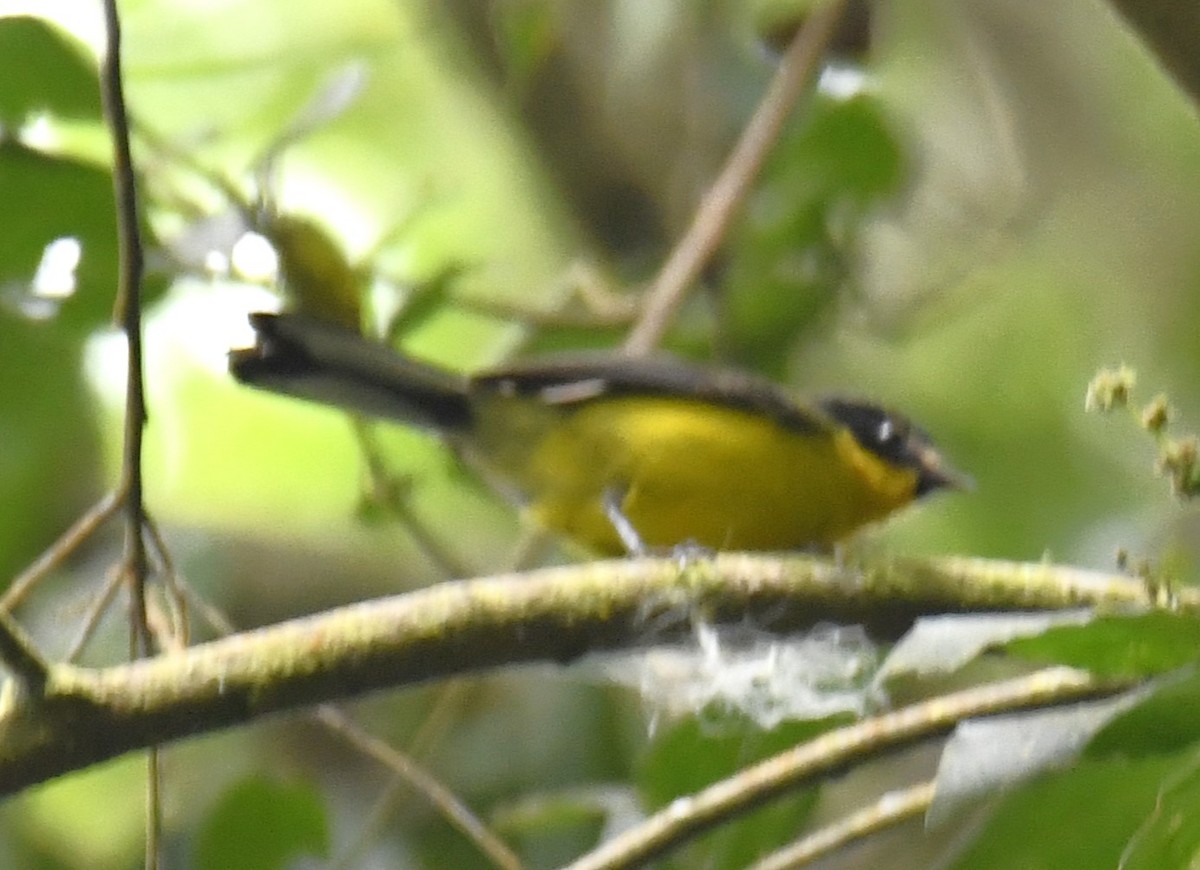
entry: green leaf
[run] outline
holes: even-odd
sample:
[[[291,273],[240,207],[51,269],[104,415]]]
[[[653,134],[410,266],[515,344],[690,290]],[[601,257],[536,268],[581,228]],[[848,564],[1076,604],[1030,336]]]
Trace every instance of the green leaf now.
[[[974,870],[990,870],[1116,867],[1130,837],[1153,808],[1163,778],[1180,760],[1173,758],[1132,762],[1121,759],[1083,761],[1067,773],[1041,780],[1004,799],[993,817],[952,867]]]
[[[641,761],[635,781],[649,806],[661,807],[678,797],[689,795],[762,760],[808,740],[847,721],[850,717],[832,717],[818,721],[786,723],[768,732],[743,719],[729,719],[716,723],[693,718],[681,722],[659,736]],[[804,788],[779,798],[702,837],[684,851],[681,866],[743,867],[771,846],[779,846],[798,835],[816,805],[819,793],[816,788]]]
[[[1076,704],[1066,707],[1032,711],[961,722],[943,751],[938,767],[936,797],[927,815],[927,824],[934,825],[956,813],[962,806],[976,802],[983,796],[1011,788],[1049,770],[1066,768],[1076,760],[1086,745],[1105,725],[1138,702],[1146,694],[1143,688],[1114,697]]]
[[[682,720],[657,736],[639,763],[637,781],[643,796],[651,806],[662,806],[677,798],[702,789],[738,770],[851,721],[851,717],[841,716],[812,721],[787,723],[767,732],[748,720],[731,717],[716,723],[696,718]]]
[[[0,83],[0,127],[18,127],[32,115],[43,113],[74,119],[98,120],[101,116],[97,70],[85,51],[63,32],[40,19],[23,16],[0,17]]]
[[[1164,673],[1194,661],[1200,656],[1200,620],[1188,616],[1157,612],[1135,617],[1104,617],[1082,626],[1064,626],[1052,629],[1037,637],[1014,640],[1005,646],[1008,652],[1039,662],[1064,664],[1089,670],[1098,675],[1116,677],[1138,677]]]
[[[329,851],[329,835],[326,815],[319,791],[309,784],[293,783],[286,784],[259,777],[252,777],[242,781],[227,791],[207,817],[197,837],[195,866],[200,870],[268,870],[284,867],[297,856],[308,855],[327,858]]]
[[[117,272],[116,236],[112,178],[108,171],[73,160],[43,154],[13,141],[0,141],[0,189],[8,202],[20,204],[20,208],[5,208],[0,218],[0,304],[40,320],[57,313],[57,324],[88,329],[106,321],[111,315]],[[38,299],[28,292],[47,245],[60,238],[74,238],[82,250],[75,274],[75,291],[55,308],[37,309]]]
[[[1144,701],[1116,718],[1100,731],[1088,746],[1087,754],[1096,757],[1115,755],[1137,757],[1176,752],[1196,744],[1200,737],[1200,671],[1190,669],[1175,678],[1165,678],[1160,687]]]
[[[515,847],[531,866],[561,866],[596,845],[606,828],[614,823],[621,825],[627,820],[638,816],[636,797],[630,788],[598,786],[571,787],[551,792],[537,792],[525,795],[493,810],[490,822],[494,830]]]
[[[3,411],[0,457],[0,492],[19,508],[0,512],[0,586],[6,586],[10,577],[31,562],[100,492],[100,441],[89,395],[83,381],[80,363],[83,336],[69,334],[50,323],[33,322],[6,310],[0,290],[0,407]]]
[[[1054,625],[1089,621],[1090,614],[1083,611],[1000,614],[947,614],[919,618],[913,626],[892,649],[875,678],[890,685],[893,681],[948,674],[958,670],[984,652],[1017,638],[1042,634]]]
[[[858,227],[867,208],[894,189],[903,175],[901,148],[887,125],[880,103],[874,98],[863,96],[840,102],[816,100],[805,125],[790,132],[780,145],[747,207],[745,218],[734,239],[724,288],[722,322],[736,360],[778,375],[799,331],[815,322],[829,306],[846,277]]]
[[[1172,783],[1164,788],[1155,803],[1153,811],[1133,838],[1128,849],[1122,857],[1121,870],[1161,870],[1165,868],[1194,868],[1200,858],[1200,815],[1195,811],[1200,804],[1200,771],[1193,760]]]

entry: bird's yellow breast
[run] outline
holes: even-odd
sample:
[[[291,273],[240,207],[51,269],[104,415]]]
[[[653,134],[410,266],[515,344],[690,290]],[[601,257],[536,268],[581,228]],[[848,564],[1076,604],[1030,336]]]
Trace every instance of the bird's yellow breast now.
[[[915,472],[894,466],[860,447],[849,431],[831,424],[802,432],[765,415],[686,398],[657,396],[606,397],[553,410],[554,422],[513,413],[483,414],[483,420],[505,421],[501,431],[477,433],[479,459],[522,491],[535,518],[543,525],[609,554],[623,549],[603,506],[609,492],[646,545],[664,548],[689,541],[715,549],[792,549],[815,545],[826,546],[913,499]]]

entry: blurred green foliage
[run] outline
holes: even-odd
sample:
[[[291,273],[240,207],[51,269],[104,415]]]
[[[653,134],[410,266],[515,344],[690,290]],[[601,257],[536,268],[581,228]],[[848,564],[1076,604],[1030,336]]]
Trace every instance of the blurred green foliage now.
[[[1160,680],[1154,692],[1141,703],[1117,717],[1098,733],[1088,746],[1087,753],[1093,757],[1141,758],[1186,751],[1194,744],[1197,725],[1198,693],[1200,689],[1200,680],[1193,665]]]
[[[28,118],[44,113],[61,118],[99,121],[101,114],[100,95],[94,63],[82,45],[77,44],[63,31],[38,18],[17,15],[6,19],[0,31],[0,70],[5,86],[0,96],[0,122],[7,128],[23,124]]]
[[[1169,778],[1167,783],[1157,797],[1156,811],[1145,820],[1122,855],[1122,866],[1131,870],[1148,870],[1152,868],[1185,866],[1192,861],[1200,845],[1200,835],[1194,810],[1200,800],[1196,767],[1192,763]]]
[[[1184,666],[1195,660],[1200,644],[1200,626],[1194,618],[1161,612],[1135,617],[1109,617],[1096,619],[1085,626],[1063,626],[1051,629],[1036,637],[1016,639],[1005,645],[1007,651],[1036,661],[1066,664],[1088,670],[1098,675],[1129,678],[1167,672]]]
[[[733,240],[727,274],[722,281],[717,328],[727,354],[737,363],[783,377],[795,346],[805,331],[828,323],[848,285],[857,230],[867,213],[895,193],[902,180],[901,146],[889,128],[878,101],[864,94],[846,100],[816,99],[780,143],[774,160],[766,167],[761,183]]]
[[[197,833],[194,864],[197,870],[279,870],[292,865],[297,856],[329,857],[329,835],[321,794],[312,784],[302,783],[285,784],[254,776],[234,785],[208,813],[203,828]],[[270,836],[262,837],[262,831],[270,831]]]
[[[949,866],[979,870],[1019,867],[1033,868],[1117,866],[1131,836],[1151,811],[1162,780],[1171,772],[1172,761],[1162,758],[1134,762],[1122,759],[1082,762],[1069,771],[1027,787],[1003,800],[977,839],[967,846]],[[1187,864],[1164,865],[1183,868]]]
[[[834,719],[785,724],[766,732],[749,721],[730,717],[717,723],[706,723],[700,718],[685,719],[662,730],[640,760],[635,777],[646,807],[659,811],[678,798],[684,798],[741,770],[820,734],[829,728],[845,722]],[[781,797],[745,816],[735,825],[718,827],[672,858],[672,866],[686,867],[708,860],[724,867],[746,866],[767,849],[780,847],[802,831],[819,799],[818,789],[809,787]]]
[[[151,418],[146,443],[148,498],[184,575],[246,625],[445,578],[447,572],[401,521],[360,522],[363,458],[343,416],[235,388],[223,372],[225,350],[244,339],[244,312],[272,302],[263,289],[181,268],[181,244],[235,205],[188,162],[227,179],[247,207],[265,192],[277,208],[315,222],[357,268],[370,315],[412,353],[467,370],[528,347],[619,342],[620,328],[543,330],[494,306],[551,315],[573,302],[564,278],[574,260],[592,264],[620,291],[634,295],[666,255],[771,76],[772,55],[756,42],[754,11],[739,3],[368,0],[339,4],[277,0],[217,4],[123,1],[129,106],[170,148],[134,136],[151,274],[146,339]],[[1170,394],[1186,426],[1200,420],[1196,326],[1200,312],[1200,129],[1195,106],[1171,84],[1129,32],[1091,0],[1037,7],[1015,3],[902,1],[878,7],[863,90],[849,97],[827,90],[806,100],[668,344],[686,353],[726,356],[806,390],[870,394],[908,410],[978,482],[977,492],[932,501],[872,532],[873,543],[898,550],[1052,559],[1109,567],[1117,546],[1178,564],[1183,582],[1192,582],[1200,523],[1146,473],[1152,451],[1134,431],[1083,415],[1083,390],[1096,367],[1125,360]],[[111,189],[96,95],[93,22],[68,1],[34,4],[57,23],[0,17],[0,491],[0,570],[12,577],[113,480],[123,421],[120,350],[106,330],[117,264]],[[480,681],[428,750],[431,763],[470,804],[502,818],[528,795],[605,782],[634,787],[648,809],[823,727],[805,722],[763,736],[735,725],[715,736],[691,720],[650,733],[630,695],[536,670]],[[1176,855],[1153,804],[1167,774],[1194,751],[1189,679],[1112,722],[1077,770],[1014,791],[956,861],[959,866],[1110,866],[1143,824],[1138,856]],[[310,731],[247,729],[168,753],[168,793],[226,795],[225,802],[179,798],[168,806],[169,839],[181,855],[209,854],[237,829],[238,857],[291,854],[350,842],[382,779],[315,743]],[[11,800],[0,815],[0,864],[53,868],[135,867],[142,769],[128,759]],[[471,572],[506,569],[521,528],[512,510],[426,436],[380,428],[380,452],[422,528]],[[1027,655],[1144,675],[1192,660],[1190,623],[1155,617],[1060,630],[1022,647]],[[797,831],[824,806],[854,806],[875,794],[868,776],[796,795],[689,848],[685,861],[732,867]],[[476,851],[412,797],[391,816],[372,855],[389,864],[480,866]],[[57,650],[112,554],[99,543],[60,570],[57,583],[21,614]],[[595,816],[565,814],[516,835],[535,867],[563,859],[598,834]],[[69,236],[82,245],[73,296],[38,300],[29,287],[48,243]],[[362,87],[345,107],[284,148],[279,142],[334,75],[360,69]],[[399,744],[413,737],[437,693],[411,692],[370,702],[374,722]],[[953,848],[958,829],[888,841],[881,858],[889,867],[928,866],[931,850]],[[320,778],[321,791],[245,783],[245,760]],[[246,822],[274,810],[299,820],[295,840]],[[122,650],[124,621],[112,618],[98,647]],[[1175,805],[1191,807],[1187,780],[1165,793]],[[257,170],[279,148],[266,192]]]

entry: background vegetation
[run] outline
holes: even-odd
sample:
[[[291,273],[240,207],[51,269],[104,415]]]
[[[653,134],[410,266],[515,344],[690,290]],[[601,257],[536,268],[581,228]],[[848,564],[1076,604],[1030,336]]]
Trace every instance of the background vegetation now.
[[[384,502],[365,495],[362,454],[343,416],[238,389],[224,373],[225,351],[247,340],[245,312],[280,304],[262,283],[216,278],[201,257],[237,204],[204,174],[227,178],[247,205],[266,192],[276,212],[314,220],[359,269],[369,322],[392,321],[398,342],[413,353],[467,370],[520,351],[619,343],[626,325],[576,325],[585,309],[571,289],[582,265],[614,291],[634,299],[678,237],[772,75],[772,55],[761,37],[767,4],[518,0],[486,2],[260,0],[214,4],[125,1],[128,91],[149,239],[147,498],[183,575],[244,627],[440,580],[447,572]],[[1196,422],[1200,264],[1200,130],[1194,105],[1106,4],[896,0],[878,7],[865,54],[847,43],[839,69],[796,115],[714,265],[667,342],[677,352],[753,366],[805,391],[846,391],[883,398],[916,416],[978,484],[977,492],[935,500],[871,533],[868,545],[907,553],[957,553],[1111,568],[1118,545],[1154,560],[1185,582],[1194,575],[1198,524],[1151,474],[1152,446],[1131,427],[1084,415],[1083,390],[1096,367],[1125,360]],[[0,26],[0,448],[0,576],[14,576],[94,500],[117,472],[124,365],[109,324],[116,262],[111,182],[94,76],[99,26],[90,3],[35,3],[50,22],[4,18]],[[585,850],[605,823],[642,800],[664,801],[798,738],[807,723],[767,732],[727,714],[660,718],[594,667],[498,673],[447,696],[440,687],[367,698],[355,710],[382,737],[419,748],[428,765],[520,847],[532,866],[548,866]],[[287,719],[188,742],[167,754],[165,788],[170,853],[197,866],[235,866],[221,849],[236,841],[245,866],[272,866],[251,852],[258,839],[302,853],[350,851],[387,776],[311,725]],[[1191,757],[1189,743],[1169,754],[1091,761],[928,836],[913,825],[883,844],[889,866],[1111,866],[1164,791],[1163,777]],[[128,867],[141,859],[143,765],[128,758],[29,792],[0,806],[0,863],[24,867]],[[466,576],[507,568],[520,530],[512,511],[419,434],[377,431],[387,467],[406,484],[406,504]],[[929,755],[920,747],[700,842],[676,866],[733,866],[796,833],[803,819],[831,819]],[[364,846],[360,866],[472,866],[482,859],[418,798],[405,793]],[[115,531],[62,566],[20,615],[50,653],[66,648],[113,555]],[[83,250],[70,296],[30,291],[47,243],[75,237]],[[124,656],[126,622],[117,608],[84,658],[97,663]],[[278,157],[264,192],[254,173],[268,152]],[[322,116],[292,142],[286,136],[315,105]],[[869,853],[849,853],[844,866],[872,866]]]

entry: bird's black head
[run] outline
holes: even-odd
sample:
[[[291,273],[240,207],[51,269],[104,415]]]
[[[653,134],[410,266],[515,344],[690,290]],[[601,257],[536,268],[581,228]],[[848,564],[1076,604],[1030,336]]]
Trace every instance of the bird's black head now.
[[[925,431],[915,425],[906,417],[871,403],[839,398],[828,398],[819,403],[822,410],[832,419],[849,430],[862,447],[891,464],[911,469],[918,474],[914,497],[920,497],[941,488],[970,489],[973,485],[971,478],[952,468],[942,457]]]

